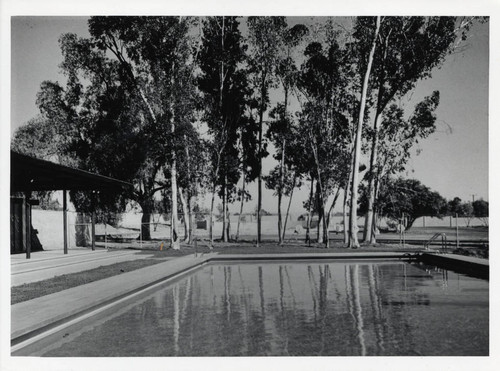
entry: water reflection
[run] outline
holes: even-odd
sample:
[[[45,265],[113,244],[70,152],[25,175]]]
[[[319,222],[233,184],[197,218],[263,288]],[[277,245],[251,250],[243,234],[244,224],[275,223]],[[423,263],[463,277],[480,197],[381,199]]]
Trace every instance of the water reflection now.
[[[104,356],[291,355],[488,355],[488,282],[445,271],[428,271],[426,267],[399,262],[381,263],[366,262],[361,263],[335,262],[336,263],[226,264],[209,266],[175,283],[126,305],[81,328],[67,330],[70,334],[63,338],[56,335],[38,349],[37,354],[52,356]]]

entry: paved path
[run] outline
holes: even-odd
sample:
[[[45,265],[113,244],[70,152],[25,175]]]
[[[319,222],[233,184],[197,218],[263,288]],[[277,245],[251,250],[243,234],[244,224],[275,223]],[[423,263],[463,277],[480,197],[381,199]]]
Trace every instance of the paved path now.
[[[64,255],[59,251],[45,251],[32,253],[31,259],[26,259],[24,254],[11,255],[11,287],[33,282],[49,279],[57,275],[73,273],[88,270],[102,266],[114,264],[120,262],[148,258],[152,256],[132,250],[96,250],[83,249],[79,250],[70,250],[68,254]]]

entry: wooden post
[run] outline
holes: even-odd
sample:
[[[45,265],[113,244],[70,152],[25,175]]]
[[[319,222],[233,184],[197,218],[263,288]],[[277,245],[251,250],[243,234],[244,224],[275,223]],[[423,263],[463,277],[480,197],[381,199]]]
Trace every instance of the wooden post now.
[[[400,241],[400,245],[402,244],[402,240],[403,236],[402,237],[403,223],[403,214],[404,216],[403,212],[399,221],[399,227]]]
[[[92,210],[91,219],[91,241],[92,251],[96,250],[95,249],[95,220],[96,214],[94,210]]]
[[[30,211],[31,206],[29,202],[30,197],[27,193],[24,202],[24,215],[23,222],[27,225],[23,226],[25,227],[23,231],[23,240],[25,241],[26,253],[26,258],[29,259],[31,258],[31,209]]]
[[[92,209],[91,216],[91,247],[92,251],[95,251],[95,220],[96,216],[95,209],[95,191],[92,191],[91,196],[91,211]]]
[[[406,217],[404,212],[402,215],[402,233],[403,249],[405,246],[405,235],[406,221]]]
[[[27,230],[25,225],[26,221],[26,207],[25,200],[21,199],[22,203],[21,204],[21,223],[20,221],[21,239],[22,249],[27,252],[26,253],[26,258],[29,259],[30,257],[27,251],[26,236],[26,230]]]
[[[423,228],[425,228],[426,227],[425,222],[425,216],[423,216]]]
[[[455,214],[456,222],[456,247],[458,250],[459,246],[459,239],[458,222],[458,213]]]
[[[63,190],[63,223],[64,243],[64,254],[68,254],[68,249],[67,230],[67,197],[66,190]]]

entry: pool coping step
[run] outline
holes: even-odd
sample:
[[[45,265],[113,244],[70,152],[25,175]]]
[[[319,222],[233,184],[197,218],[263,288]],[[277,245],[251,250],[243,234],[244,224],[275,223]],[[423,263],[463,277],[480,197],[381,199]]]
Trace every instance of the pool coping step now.
[[[283,254],[219,254],[214,252],[180,257],[157,264],[58,292],[20,303],[11,306],[11,345],[18,344],[59,325],[88,313],[115,301],[196,268],[213,261],[269,261],[335,259],[347,260],[352,259],[404,259],[419,256],[436,254],[412,254],[401,252],[358,252],[336,253],[305,253]],[[477,258],[461,257],[467,259],[453,259],[462,263],[485,266],[484,262],[476,262]],[[442,255],[438,255],[442,259],[447,259]],[[485,267],[489,267],[487,260]]]
[[[489,279],[489,260],[475,257],[452,254],[443,254],[437,253],[425,252],[420,255],[420,260],[426,263],[436,265],[446,269],[452,269],[462,273],[470,274],[480,278]]]

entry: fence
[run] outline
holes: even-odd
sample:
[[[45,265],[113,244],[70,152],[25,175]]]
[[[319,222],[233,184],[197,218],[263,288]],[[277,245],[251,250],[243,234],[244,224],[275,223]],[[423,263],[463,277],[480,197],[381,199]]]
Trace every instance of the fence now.
[[[95,225],[95,234],[98,247],[108,247],[118,240],[126,240],[132,243],[140,243],[146,241],[149,237],[145,235],[149,230],[150,238],[155,241],[170,241],[171,223],[169,216],[160,214],[151,214],[148,219],[141,213],[129,212],[115,215],[114,220],[105,221],[97,219]],[[62,249],[64,244],[63,219],[63,211],[34,209],[32,219],[33,227],[38,230],[38,235],[44,250]],[[68,249],[90,247],[92,230],[91,215],[68,211],[67,215],[68,225]],[[239,238],[255,238],[257,231],[257,217],[252,214],[242,214],[240,218],[232,213],[229,217],[229,236],[236,237],[239,218]],[[197,238],[208,238],[210,228],[210,214],[198,214],[192,218],[195,222],[193,232]],[[261,225],[262,235],[277,237],[277,229],[278,219],[277,215],[263,215]],[[290,214],[286,221],[286,232],[288,236],[296,232],[298,226],[305,228],[307,220],[298,214]],[[212,223],[214,239],[221,238],[223,225],[221,217],[215,214]],[[177,228],[178,238],[185,239],[185,226],[181,215]],[[341,218],[337,220],[333,216],[330,228],[332,230],[338,229]],[[313,217],[312,226],[316,228],[315,221]],[[286,218],[283,214],[283,225]]]
[[[150,239],[157,242],[170,241],[171,228],[169,215],[153,214],[143,218],[143,213],[129,212],[115,215],[114,220],[97,220],[95,226],[95,234],[98,247],[111,247],[115,242],[126,240],[132,244],[142,244]],[[38,236],[44,249],[63,249],[63,211],[56,211],[33,209],[32,218],[33,227],[38,230]],[[68,211],[68,248],[90,247],[92,226],[90,215],[79,214],[73,211]],[[238,233],[240,239],[255,239],[257,234],[257,217],[253,214],[244,214],[240,215],[229,214],[229,236],[234,239]],[[485,221],[479,219],[455,218],[445,217],[443,219],[426,217],[417,219],[413,225],[414,228],[450,227],[455,228],[457,223],[460,227],[484,225]],[[307,214],[299,214],[295,213],[289,215],[286,221],[286,238],[299,237],[304,234],[307,223]],[[278,215],[262,215],[261,234],[265,239],[277,239]],[[198,239],[205,239],[209,237],[209,214],[198,214],[192,218],[196,221],[193,232]],[[343,231],[343,216],[333,215],[329,227],[330,232],[335,232],[339,233]],[[223,225],[220,215],[214,214],[213,221],[213,235],[215,239],[221,238]],[[177,230],[178,236],[181,240],[185,238],[185,226],[181,214]],[[317,230],[317,217],[312,217],[312,233],[313,237]],[[362,229],[364,218],[360,217],[358,223]],[[381,226],[386,226],[385,220],[381,220]],[[283,226],[286,218],[283,214]],[[148,229],[150,237],[146,236]]]

